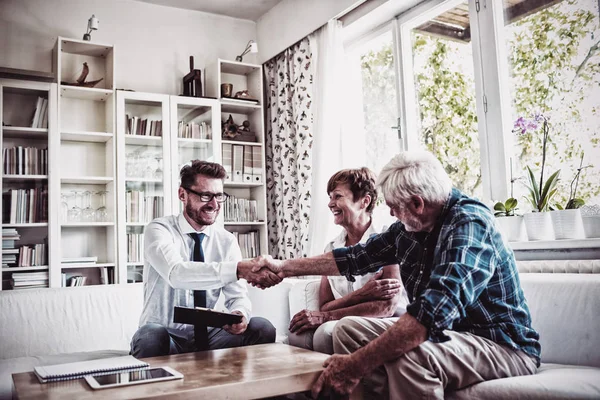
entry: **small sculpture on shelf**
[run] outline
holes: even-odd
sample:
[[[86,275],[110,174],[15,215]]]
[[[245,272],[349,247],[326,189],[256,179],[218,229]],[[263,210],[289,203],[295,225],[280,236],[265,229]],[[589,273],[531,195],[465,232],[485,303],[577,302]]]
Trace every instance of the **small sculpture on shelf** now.
[[[201,78],[201,70],[197,69],[194,69],[194,57],[190,55],[189,62],[190,68],[190,72],[183,77],[183,96],[199,97],[203,97],[203,92]]]
[[[86,79],[89,73],[89,67],[86,61],[83,64],[82,70],[79,75],[75,82],[60,81],[62,85],[78,86],[93,88],[97,84],[103,80],[103,77],[97,80],[91,81],[86,82]]]
[[[258,103],[258,100],[251,97],[248,90],[240,90],[242,91],[237,91],[234,96],[235,99],[244,100],[256,103]]]
[[[256,137],[255,133],[250,130],[250,122],[247,120],[243,121],[242,125],[238,125],[234,122],[231,113],[227,120],[222,123],[222,139],[227,140],[239,141],[250,142],[256,142]]]

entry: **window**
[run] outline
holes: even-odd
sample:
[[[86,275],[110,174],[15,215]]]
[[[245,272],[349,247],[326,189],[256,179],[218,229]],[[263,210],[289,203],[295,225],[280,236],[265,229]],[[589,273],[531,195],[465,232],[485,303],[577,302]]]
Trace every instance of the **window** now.
[[[550,121],[544,172],[545,181],[554,171],[560,170],[560,178],[554,203],[564,207],[575,190],[575,179],[578,168],[583,167],[578,181],[576,196],[583,199],[587,204],[598,204],[600,199],[600,67],[598,2],[593,0],[564,0],[550,7],[543,8],[521,19],[516,18],[511,8],[505,9],[505,31],[511,76],[510,85],[512,104],[512,121],[522,118],[530,120],[539,114]],[[516,129],[513,148],[514,194],[518,200],[527,194],[525,170],[528,165],[539,180],[541,169],[543,138],[539,115],[533,126]]]

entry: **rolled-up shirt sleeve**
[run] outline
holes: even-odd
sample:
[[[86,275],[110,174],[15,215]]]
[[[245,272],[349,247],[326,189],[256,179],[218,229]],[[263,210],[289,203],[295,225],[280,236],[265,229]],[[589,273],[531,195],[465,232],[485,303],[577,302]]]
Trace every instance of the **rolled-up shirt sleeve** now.
[[[144,241],[145,247],[144,254],[147,261],[170,286],[177,289],[200,290],[216,289],[233,282],[237,281],[237,261],[209,262],[203,263],[203,268],[197,268],[198,262],[186,260],[182,257],[176,244],[173,235],[169,228],[157,222],[152,222],[144,229]]]
[[[399,234],[393,230],[394,224],[388,230],[379,234],[372,235],[365,243],[360,243],[353,246],[339,248],[333,250],[333,255],[341,276],[345,276],[350,281],[354,281],[353,275],[364,275],[370,272],[374,272],[383,266],[397,263],[396,256],[396,241]]]
[[[488,229],[480,222],[471,221],[454,227],[447,235],[441,235],[437,245],[439,249],[434,257],[431,275],[426,290],[407,307],[407,312],[428,329],[429,339],[434,342],[442,342],[450,339],[443,333],[444,330],[452,328],[455,321],[466,316],[466,309],[477,300],[492,276],[496,265],[494,249],[489,240]]]

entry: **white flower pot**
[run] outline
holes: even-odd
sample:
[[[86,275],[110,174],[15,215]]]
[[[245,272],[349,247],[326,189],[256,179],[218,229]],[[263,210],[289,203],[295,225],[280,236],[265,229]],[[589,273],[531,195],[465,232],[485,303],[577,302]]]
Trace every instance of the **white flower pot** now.
[[[579,239],[584,237],[583,225],[580,210],[578,209],[567,209],[565,210],[558,210],[549,212],[552,220],[555,238],[556,239]]]
[[[586,238],[600,238],[600,215],[595,215],[593,216],[582,216],[582,222],[585,235]]]
[[[522,241],[526,240],[526,236],[525,227],[523,216],[506,216],[501,217],[496,217],[496,224],[499,230],[506,239],[507,241],[511,242]]]
[[[529,241],[548,240],[554,240],[554,233],[551,218],[549,212],[532,212],[524,215],[524,219],[527,235]]]

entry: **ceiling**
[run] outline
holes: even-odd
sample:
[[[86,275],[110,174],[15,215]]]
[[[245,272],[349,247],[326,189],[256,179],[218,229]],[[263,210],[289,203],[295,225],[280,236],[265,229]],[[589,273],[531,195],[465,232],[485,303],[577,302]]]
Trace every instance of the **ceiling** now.
[[[142,2],[184,9],[199,11],[227,16],[235,18],[257,21],[258,19],[282,0],[135,0]]]
[[[449,39],[466,42],[469,42],[471,38],[470,34],[469,7],[466,1],[423,24],[416,29],[422,32]],[[563,0],[503,0],[503,4],[505,12],[505,23],[509,24],[545,8],[552,6]]]

